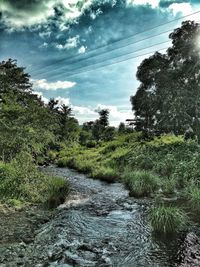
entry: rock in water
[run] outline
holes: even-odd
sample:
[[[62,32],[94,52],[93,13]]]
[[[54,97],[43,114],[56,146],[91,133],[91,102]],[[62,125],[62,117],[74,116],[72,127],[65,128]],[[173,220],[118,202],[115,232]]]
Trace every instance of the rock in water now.
[[[186,237],[184,244],[183,256],[183,260],[181,265],[179,266],[182,267],[196,267],[200,266],[200,237],[193,233],[189,233]]]

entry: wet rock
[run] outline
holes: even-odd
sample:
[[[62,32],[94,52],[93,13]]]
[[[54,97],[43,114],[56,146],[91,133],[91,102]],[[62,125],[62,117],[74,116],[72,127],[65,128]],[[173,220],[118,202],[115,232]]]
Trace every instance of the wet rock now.
[[[184,242],[183,259],[183,261],[180,267],[196,267],[200,266],[200,237],[193,233],[189,233],[186,237],[186,238]]]

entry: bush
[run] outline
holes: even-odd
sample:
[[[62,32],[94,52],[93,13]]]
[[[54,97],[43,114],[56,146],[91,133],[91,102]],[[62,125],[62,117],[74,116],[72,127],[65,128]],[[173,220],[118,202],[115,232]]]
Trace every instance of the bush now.
[[[56,160],[57,156],[57,152],[52,150],[48,151],[47,155],[49,160],[52,162],[54,162]]]
[[[8,199],[6,202],[6,204],[12,207],[22,207],[23,206],[23,202],[21,200],[17,199]]]
[[[149,196],[153,193],[158,189],[159,189],[160,179],[158,176],[152,174],[152,173],[144,171],[132,171],[130,172],[126,171],[123,177],[123,179],[128,188],[130,192],[130,195],[136,197],[140,197]]]
[[[116,181],[119,177],[118,173],[113,169],[108,167],[99,167],[97,168],[93,171],[91,175],[92,177],[93,178],[102,180],[108,182],[116,182]]]
[[[94,164],[95,165],[93,161],[81,158],[75,158],[73,164],[74,164],[74,168],[79,171],[88,174],[86,173],[91,173],[93,168],[94,168]],[[69,167],[69,164],[68,165]]]
[[[190,204],[192,208],[193,209],[199,212],[200,210],[200,188],[196,186],[193,185],[186,189],[186,194]]]
[[[46,199],[45,203],[49,208],[53,208],[56,207],[65,201],[66,196],[69,194],[70,188],[69,183],[65,180],[63,178],[55,177],[50,177],[49,180],[46,192]]]
[[[95,140],[91,140],[87,142],[86,145],[87,148],[93,148],[97,146],[97,142]]]
[[[167,234],[168,233],[174,233],[184,228],[185,227],[188,220],[186,214],[178,208],[176,207],[169,207],[162,206],[158,207],[155,207],[150,210],[150,216],[149,214],[150,222],[152,227],[155,232]]]
[[[169,178],[165,179],[162,180],[162,185],[161,187],[164,194],[173,194],[175,192],[176,186],[176,180],[172,178],[167,179]]]
[[[1,181],[0,186],[0,201],[2,201],[14,205],[21,202],[38,203],[43,203],[48,201],[48,199],[60,199],[55,201],[55,203],[59,203],[63,198],[63,194],[66,194],[69,190],[68,184],[61,179],[55,178],[54,179],[39,171],[34,164],[32,158],[29,154],[25,153],[20,153],[12,162],[7,164],[3,163],[0,164],[0,177]]]
[[[74,166],[73,160],[75,160],[71,157],[64,157],[60,158],[57,162],[57,166],[62,168],[65,167],[69,167],[73,168]]]

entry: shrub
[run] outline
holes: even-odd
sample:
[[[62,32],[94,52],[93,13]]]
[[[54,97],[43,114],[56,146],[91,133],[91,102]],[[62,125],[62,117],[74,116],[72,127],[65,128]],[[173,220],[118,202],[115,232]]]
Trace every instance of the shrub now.
[[[150,216],[149,214],[150,222],[152,227],[155,232],[167,234],[168,233],[174,233],[184,228],[185,227],[188,220],[186,214],[178,208],[176,207],[172,207],[158,206],[160,207],[155,207],[150,210]]]
[[[91,175],[92,177],[93,178],[102,180],[108,182],[116,182],[116,181],[119,177],[118,173],[113,169],[108,167],[99,167],[97,168],[93,171]]]
[[[78,158],[74,159],[74,168],[79,171],[85,173],[90,173],[94,167],[94,163],[93,161],[81,158],[76,157]]]
[[[73,158],[67,157],[64,157],[60,158],[57,162],[57,166],[62,168],[65,167],[72,167],[72,164]]]
[[[95,140],[91,140],[87,142],[86,145],[87,148],[93,148],[97,146],[97,142]]]
[[[1,181],[0,186],[0,201],[8,203],[11,205],[17,205],[21,202],[38,203],[42,203],[50,201],[49,203],[59,204],[63,200],[63,196],[67,194],[69,190],[69,186],[67,182],[60,178],[53,178],[39,171],[34,164],[32,158],[29,154],[25,153],[20,153],[12,162],[7,164],[1,163],[0,166],[0,177]],[[50,204],[49,206],[54,206]]]
[[[130,191],[130,195],[136,197],[150,196],[150,194],[154,193],[159,187],[160,180],[158,176],[152,174],[152,173],[144,171],[135,171],[127,172],[127,170],[123,177],[123,179],[125,183]]]
[[[186,194],[190,204],[192,208],[193,209],[197,211],[200,211],[200,188],[196,186],[193,185],[186,189]]]
[[[162,190],[164,194],[173,194],[175,192],[176,186],[176,180],[172,178],[166,178],[168,179],[163,179],[162,182]]]
[[[66,197],[69,193],[70,189],[69,183],[65,180],[63,178],[57,177],[50,177],[46,191],[46,198],[45,203],[49,208],[53,208],[59,205],[64,202]]]
[[[54,162],[57,157],[57,152],[52,150],[51,150],[49,151],[48,151],[47,155],[49,160],[53,162]]]
[[[23,206],[23,202],[21,200],[17,199],[8,199],[6,202],[6,204],[12,207],[22,207]]]

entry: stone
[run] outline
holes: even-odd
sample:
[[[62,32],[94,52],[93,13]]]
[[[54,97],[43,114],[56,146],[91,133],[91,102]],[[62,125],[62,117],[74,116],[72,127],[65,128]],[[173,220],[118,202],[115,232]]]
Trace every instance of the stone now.
[[[198,237],[194,232],[187,234],[186,238],[185,238],[183,250],[183,255],[182,257],[183,259],[181,264],[180,267],[195,267],[200,266],[200,237]]]

